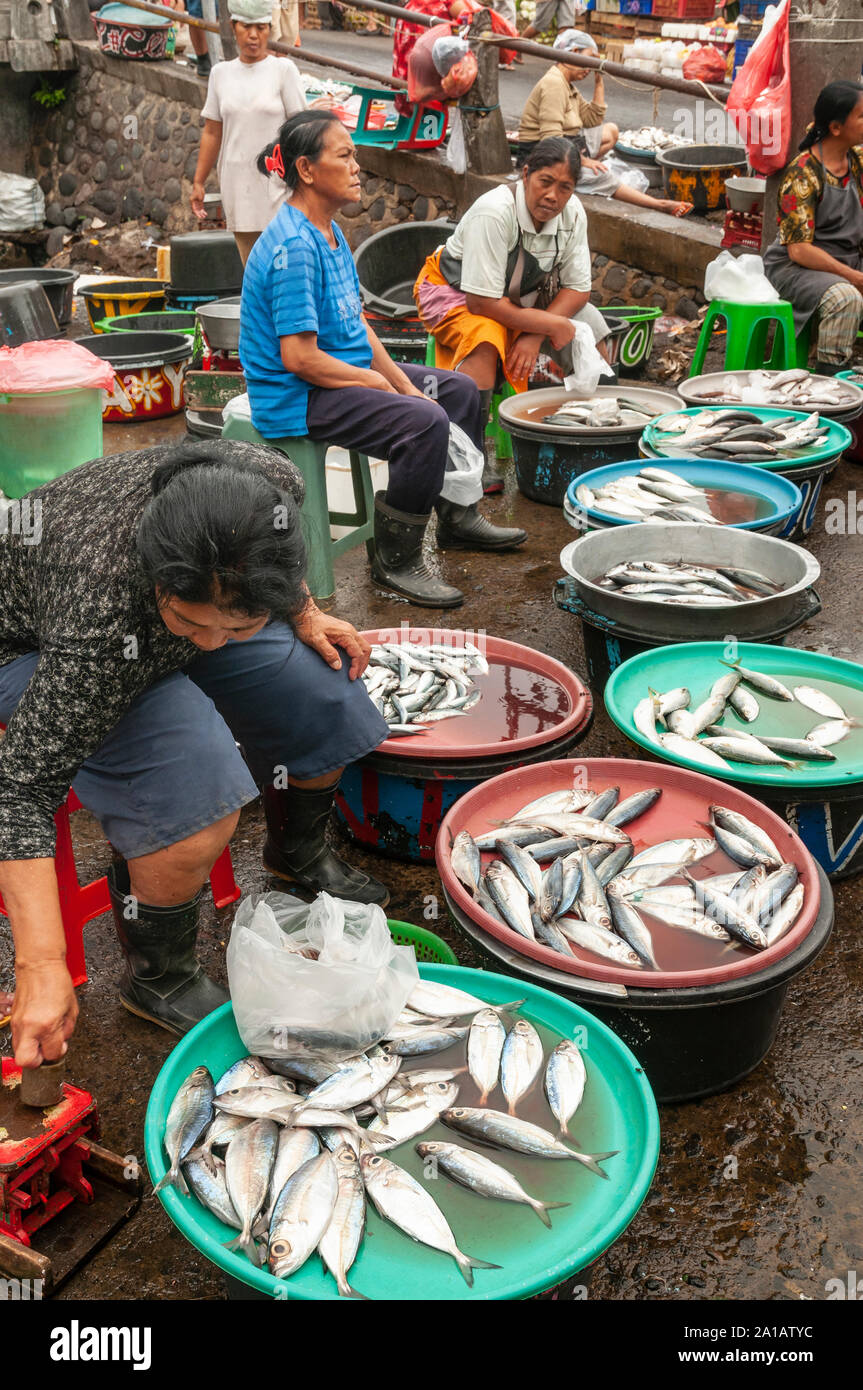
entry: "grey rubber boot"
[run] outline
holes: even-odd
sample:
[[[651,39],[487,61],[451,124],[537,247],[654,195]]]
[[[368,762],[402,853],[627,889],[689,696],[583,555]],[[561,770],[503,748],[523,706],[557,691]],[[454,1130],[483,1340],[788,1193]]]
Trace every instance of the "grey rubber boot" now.
[[[422,552],[423,540],[429,516],[403,513],[389,506],[380,492],[375,496],[375,558],[372,564],[372,574],[375,580],[407,598],[417,606],[437,608],[454,608],[465,602],[461,591],[436,577],[426,566]]]
[[[435,505],[438,517],[437,532],[437,543],[440,549],[462,549],[495,551],[512,549],[527,541],[527,534],[522,528],[496,527],[479,512],[476,503],[469,506],[460,506],[440,497]]]
[[[176,906],[158,907],[129,902],[129,873],[125,862],[111,864],[107,874],[109,891],[115,926],[125,965],[120,987],[121,1002],[131,1012],[177,1035],[185,1034],[203,1018],[228,1000],[228,994],[205,974],[196,957],[200,892],[190,901]]]

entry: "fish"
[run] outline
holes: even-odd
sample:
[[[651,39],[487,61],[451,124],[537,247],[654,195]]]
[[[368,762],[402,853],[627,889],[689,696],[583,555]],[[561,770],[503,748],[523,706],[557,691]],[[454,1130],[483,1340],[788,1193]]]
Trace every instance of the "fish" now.
[[[732,936],[741,940],[747,945],[759,949],[764,949],[767,943],[763,932],[755,920],[728,896],[718,892],[703,881],[695,880],[687,869],[683,869],[683,875],[693,888],[696,900],[706,914],[710,916],[729,932]]]
[[[342,1145],[333,1155],[338,1184],[337,1195],[330,1221],[318,1243],[318,1250],[325,1267],[335,1279],[340,1296],[347,1298],[360,1298],[365,1297],[351,1288],[347,1276],[356,1258],[365,1231],[365,1191],[358,1159],[350,1145]]]
[[[638,868],[661,864],[680,865],[693,863],[715,852],[717,842],[711,837],[691,837],[658,842],[644,849],[634,856],[627,868],[626,875]]]
[[[752,722],[757,718],[760,711],[759,703],[753,694],[739,685],[728,695],[728,702],[738,715],[747,722]]]
[[[213,1119],[214,1083],[209,1070],[202,1065],[192,1071],[178,1089],[168,1113],[163,1141],[171,1166],[155,1187],[153,1192],[159,1192],[170,1186],[177,1188],[183,1195],[189,1195],[189,1190],[180,1166]]]
[[[794,765],[757,739],[751,736],[739,737],[732,735],[718,736],[700,740],[700,746],[707,747],[712,751],[729,760],[764,766],[777,766],[790,767]]]
[[[509,1115],[514,1115],[517,1102],[533,1087],[544,1060],[543,1045],[537,1032],[526,1019],[519,1018],[507,1035],[503,1048],[501,1060],[501,1087],[508,1106]]]
[[[824,692],[812,687],[803,685],[793,687],[793,694],[795,699],[809,709],[827,719],[843,720],[847,717],[845,712],[834,699]]]
[[[268,1232],[276,1202],[285,1184],[302,1165],[318,1155],[321,1150],[321,1145],[315,1133],[309,1129],[282,1128],[279,1133],[276,1153],[267,1200],[261,1214],[263,1227],[259,1234],[264,1235]]]
[[[484,1106],[490,1094],[498,1084],[501,1057],[507,1033],[495,1009],[485,1009],[474,1016],[468,1037],[467,1054],[468,1066],[471,1078],[481,1093],[479,1103]]]
[[[800,915],[804,902],[805,890],[803,884],[797,884],[785,898],[764,928],[764,934],[768,947],[773,945],[785,935],[795,923]]]
[[[338,1064],[304,1057],[287,1057],[283,1058],[269,1058],[269,1064],[273,1071],[288,1078],[301,1082],[310,1086],[315,1086],[332,1074],[337,1068]]]
[[[581,1053],[573,1040],[563,1039],[551,1053],[546,1066],[544,1078],[544,1088],[549,1107],[558,1123],[560,1135],[572,1139],[569,1129],[569,1122],[581,1104],[587,1079],[585,1066]]]
[[[572,789],[546,794],[522,806],[515,814],[514,819],[529,819],[535,814],[577,812],[583,809],[593,798],[593,792],[572,788]]]
[[[691,702],[691,692],[685,687],[677,687],[670,691],[659,693],[659,701],[660,715],[663,719],[676,710],[683,708],[688,708]]]
[[[718,923],[697,908],[694,898],[691,907],[644,897],[639,902],[639,906],[642,911],[667,926],[681,930],[686,930],[718,942],[729,942],[731,938],[728,932]]]
[[[388,1110],[370,1122],[366,1132],[378,1153],[396,1147],[426,1132],[436,1121],[441,1111],[453,1105],[457,1099],[459,1087],[455,1082],[437,1082],[422,1087],[416,1097],[417,1103],[413,1104],[413,1093],[399,1099],[398,1109]]]
[[[538,903],[542,892],[542,874],[534,857],[526,849],[501,839],[497,847],[501,857],[515,875],[533,903]]]
[[[227,1190],[225,1179],[225,1164],[215,1160],[211,1154],[201,1154],[196,1159],[190,1155],[184,1163],[184,1172],[189,1188],[196,1199],[226,1225],[237,1230],[241,1230],[242,1224],[234,1208]]]
[[[622,830],[605,822],[581,813],[569,813],[563,814],[547,813],[542,815],[542,824],[553,833],[599,841],[613,845],[627,842],[629,838]]]
[[[659,968],[655,955],[652,939],[649,931],[635,908],[625,897],[610,886],[607,895],[614,927],[617,933],[639,956],[645,963],[655,969]]]
[[[741,678],[771,698],[787,702],[793,701],[794,696],[784,685],[773,677],[744,667],[738,662],[727,662],[723,661],[722,664],[729,666],[737,672]]]
[[[852,729],[861,727],[861,723],[857,718],[849,717],[839,720],[831,720],[823,723],[810,730],[806,736],[809,741],[823,748],[831,747],[843,740]]]
[[[364,1154],[361,1160],[362,1175],[366,1190],[379,1215],[415,1241],[452,1257],[469,1287],[474,1285],[474,1269],[496,1269],[500,1266],[473,1257],[460,1250],[450,1226],[434,1199],[410,1174],[383,1156]]]
[[[223,1073],[215,1084],[214,1091],[215,1095],[219,1095],[224,1091],[248,1085],[263,1079],[272,1074],[273,1068],[270,1063],[264,1063],[259,1057],[247,1056],[236,1062]]]
[[[204,1158],[211,1159],[213,1147],[226,1147],[237,1132],[250,1122],[248,1118],[217,1112],[202,1137],[202,1142],[187,1155],[187,1162]]]
[[[682,736],[672,732],[658,736],[661,746],[671,753],[685,758],[709,768],[728,769],[729,765],[726,759],[704,746],[703,742]]]
[[[277,1151],[279,1133],[277,1124],[269,1119],[257,1119],[240,1132],[228,1147],[225,1162],[225,1175],[227,1191],[241,1223],[240,1235],[225,1245],[228,1250],[242,1249],[254,1265],[259,1263],[258,1252],[252,1234],[252,1228],[266,1200]]]
[[[560,913],[563,899],[564,879],[564,860],[560,857],[556,857],[542,877],[542,885],[539,905],[541,918],[548,923]],[[570,904],[574,897],[574,892],[570,900]]]
[[[533,920],[536,940],[559,953],[570,957],[574,954],[566,937],[555,921],[544,921],[539,914],[533,914]]]
[[[413,988],[407,1002],[409,1006],[430,1017],[443,1017],[454,1018],[469,1015],[474,1015],[480,1011],[492,1008],[495,1012],[513,1012],[526,1002],[524,998],[513,1000],[504,1004],[491,1006],[484,1000],[454,986],[428,981],[420,980]]]
[[[828,748],[823,748],[805,737],[800,739],[772,736],[759,734],[760,742],[776,752],[797,760],[836,761],[836,755],[829,752]]]
[[[441,1141],[425,1142],[416,1145],[416,1151],[427,1166],[430,1161],[453,1180],[479,1195],[527,1205],[534,1211],[546,1227],[551,1227],[548,1211],[569,1207],[568,1202],[545,1202],[529,1195],[515,1177],[504,1168],[486,1156],[457,1145]]]
[[[692,712],[693,736],[700,734],[711,724],[721,717],[726,703],[726,697],[722,692],[713,693]]]
[[[605,892],[600,884],[594,867],[584,850],[580,854],[581,881],[576,900],[577,906],[584,920],[610,930],[612,925],[611,914]]]
[[[657,743],[656,725],[660,717],[659,699],[655,692],[651,692],[635,705],[633,712],[633,721],[636,728],[647,739]]]
[[[257,1084],[222,1093],[214,1099],[215,1109],[226,1114],[253,1119],[277,1117],[283,1113],[289,1113],[300,1101],[300,1097],[293,1093],[274,1089]]]
[[[620,802],[606,817],[607,823],[619,827],[625,825],[644,814],[658,801],[662,794],[662,789],[657,787],[643,789]],[[628,848],[622,845],[621,849]]]
[[[378,706],[389,726],[388,737],[407,737],[425,733],[427,724],[466,713],[475,705],[482,695],[468,672],[472,670],[488,675],[489,667],[484,655],[472,644],[448,647],[438,643],[427,646],[406,641],[399,643],[379,643],[372,646],[369,663],[362,677],[366,691]]]
[[[598,1176],[607,1180],[609,1175],[600,1167],[601,1163],[615,1156],[619,1151],[591,1154],[582,1153],[569,1148],[550,1133],[539,1126],[515,1117],[494,1110],[457,1107],[443,1112],[441,1118],[446,1126],[480,1141],[515,1152],[541,1158],[557,1160],[573,1160],[582,1164]]]
[[[475,899],[476,897],[481,876],[481,861],[479,849],[468,831],[462,830],[453,838],[450,849],[450,862],[453,872],[462,884],[466,887]]]
[[[376,1096],[392,1079],[402,1064],[402,1057],[392,1052],[384,1046],[375,1046],[363,1055],[344,1062],[339,1069],[299,1101],[294,1113],[298,1114],[309,1108],[340,1110],[356,1107]]]
[[[496,861],[487,868],[484,878],[484,883],[491,898],[506,924],[522,936],[533,939],[535,934],[531,921],[528,893],[511,869],[505,864]]]
[[[429,1055],[446,1049],[467,1036],[470,1027],[454,1025],[449,1027],[431,1026],[427,1028],[415,1028],[411,1035],[390,1040],[388,1044],[390,1051],[400,1058]]]
[[[567,938],[583,949],[601,957],[612,960],[617,964],[636,969],[642,968],[642,963],[637,953],[612,931],[595,923],[590,923],[582,919],[566,916],[557,919],[556,927]]]
[[[295,1172],[282,1189],[273,1211],[269,1231],[267,1258],[269,1271],[276,1279],[285,1279],[301,1268],[318,1246],[330,1226],[339,1196],[338,1168],[333,1156],[327,1151],[310,1159]]]
[[[710,804],[709,811],[712,828],[718,826],[747,840],[765,856],[765,861],[770,860],[777,866],[782,863],[783,857],[768,833],[741,813],[717,804]]]

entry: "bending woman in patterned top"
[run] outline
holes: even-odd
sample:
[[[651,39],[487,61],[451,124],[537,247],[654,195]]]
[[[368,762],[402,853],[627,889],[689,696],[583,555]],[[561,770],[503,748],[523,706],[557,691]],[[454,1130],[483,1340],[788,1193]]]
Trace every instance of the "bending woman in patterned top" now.
[[[798,336],[812,319],[818,324],[816,372],[832,376],[850,364],[863,312],[863,150],[863,84],[839,80],[823,88],[816,101],[813,121],[800,144],[801,152],[787,168],[779,190],[779,233],[764,255],[765,274],[781,296],[793,305],[795,329]]]
[[[387,888],[337,858],[324,836],[342,767],[378,747],[388,729],[359,680],[371,649],[351,625],[317,610],[304,585],[306,553],[298,518],[303,481],[285,455],[257,445],[216,441],[136,451],[86,463],[28,495],[42,518],[42,538],[34,551],[25,536],[4,533],[0,542],[0,721],[8,726],[0,747],[0,887],[16,946],[16,990],[11,1022],[18,1064],[28,1068],[64,1055],[78,1012],[66,959],[55,865],[55,813],[72,786],[84,807],[97,818],[117,857],[107,870],[114,921],[125,966],[119,996],[126,1009],[179,1035],[228,998],[196,962],[198,903],[203,885],[238,824],[239,810],[262,792],[267,829],[263,866],[274,876],[313,892],[386,905]]]

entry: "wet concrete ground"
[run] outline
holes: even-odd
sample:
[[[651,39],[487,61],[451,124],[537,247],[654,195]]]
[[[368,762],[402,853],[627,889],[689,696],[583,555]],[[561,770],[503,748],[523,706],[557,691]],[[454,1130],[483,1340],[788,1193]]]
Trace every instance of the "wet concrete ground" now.
[[[863,968],[860,934],[863,879],[835,884],[836,926],[824,954],[790,986],[775,1047],[755,1072],[728,1092],[696,1103],[661,1107],[662,1148],[650,1196],[628,1229],[594,1268],[590,1296],[611,1300],[825,1299],[825,1281],[863,1268],[863,1203],[861,1199],[863,1040],[860,1004]],[[466,592],[466,604],[445,622],[479,629],[535,647],[585,674],[579,621],[555,608],[551,596],[561,547],[574,536],[559,510],[529,502],[517,492],[510,469],[505,496],[484,505],[493,520],[525,526],[530,540],[518,554],[486,557],[448,553],[440,569]],[[79,993],[81,1016],[70,1054],[69,1077],[95,1092],[102,1117],[104,1143],[122,1154],[142,1155],[143,1122],[150,1087],[173,1042],[168,1035],[124,1012],[113,987],[120,963],[111,921],[101,917],[84,932],[90,981]],[[221,1275],[176,1232],[148,1185],[139,1214],[60,1292],[60,1299],[222,1299]],[[824,533],[823,506],[809,545],[822,564],[822,614],[792,635],[791,645],[861,659],[861,538]],[[335,611],[360,628],[423,620],[422,612],[387,596],[370,582],[362,546],[338,562]],[[441,891],[436,871],[368,856],[344,842],[347,857],[386,880],[392,891],[390,916],[422,923],[423,899]],[[264,824],[258,802],[245,810],[231,847],[237,879],[245,893],[269,887],[259,860]],[[205,892],[201,930],[202,960],[215,978],[225,981],[224,953],[234,910],[216,912]],[[84,812],[73,818],[82,882],[103,872],[111,856],[98,828]],[[586,756],[629,756],[634,751],[604,713],[600,700],[592,728],[578,751]],[[111,453],[181,433],[181,419],[152,426],[105,427],[105,450]],[[863,497],[863,470],[844,462],[828,486],[827,498]],[[463,965],[481,964],[448,921],[444,907],[438,920],[427,923],[452,945]],[[0,926],[0,986],[10,982],[8,940]],[[8,1029],[0,1046],[8,1052]]]

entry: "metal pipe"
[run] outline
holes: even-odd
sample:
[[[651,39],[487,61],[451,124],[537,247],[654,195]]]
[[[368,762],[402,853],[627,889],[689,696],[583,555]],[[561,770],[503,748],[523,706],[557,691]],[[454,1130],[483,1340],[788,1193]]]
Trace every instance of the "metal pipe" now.
[[[305,48],[298,49],[270,39],[267,45],[269,50],[286,57],[346,72],[372,82],[377,86],[384,86],[399,90],[407,90],[407,83],[403,80],[332,57],[313,53]],[[208,22],[145,0],[125,0],[131,7],[209,32],[220,34],[219,24]]]
[[[660,74],[650,74],[599,58],[584,50],[578,50],[576,66],[600,71],[611,76],[701,99],[712,98],[724,105],[729,95],[729,89],[695,81],[668,77]],[[476,36],[478,41],[491,43],[557,63],[565,61],[566,54],[560,50],[528,40],[496,34]],[[361,0],[363,4],[368,4],[371,0]],[[361,1],[351,0],[352,5]]]

